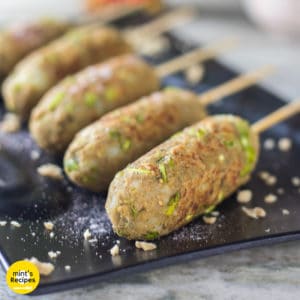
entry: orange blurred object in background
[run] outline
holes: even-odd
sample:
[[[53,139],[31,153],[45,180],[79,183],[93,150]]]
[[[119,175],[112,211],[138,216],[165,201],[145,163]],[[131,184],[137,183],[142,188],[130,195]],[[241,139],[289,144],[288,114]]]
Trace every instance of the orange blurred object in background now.
[[[158,13],[163,7],[162,1],[158,0],[85,0],[86,4],[86,7],[89,12],[94,12],[104,8],[108,8],[114,6],[121,7],[119,6],[125,5],[127,6],[130,5],[144,6],[145,10],[151,13]]]

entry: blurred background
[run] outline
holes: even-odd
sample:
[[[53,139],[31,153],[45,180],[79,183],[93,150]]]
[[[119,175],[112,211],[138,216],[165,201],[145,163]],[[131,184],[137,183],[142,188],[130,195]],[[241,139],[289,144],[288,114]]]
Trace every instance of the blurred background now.
[[[205,43],[220,39],[225,36],[236,36],[240,41],[240,48],[225,55],[221,59],[226,63],[240,71],[250,69],[263,64],[275,64],[280,71],[276,75],[266,81],[267,87],[286,98],[293,98],[300,95],[300,0],[184,0],[165,0],[166,5],[195,5],[199,11],[199,18],[193,22],[186,25],[176,30],[176,33],[185,39],[201,43]],[[37,18],[41,16],[53,16],[59,18],[74,18],[85,13],[90,13],[106,2],[117,2],[122,0],[66,0],[62,1],[56,0],[11,0],[0,2],[0,27],[13,22]],[[127,0],[136,3],[141,0]],[[148,1],[152,4],[156,1]]]

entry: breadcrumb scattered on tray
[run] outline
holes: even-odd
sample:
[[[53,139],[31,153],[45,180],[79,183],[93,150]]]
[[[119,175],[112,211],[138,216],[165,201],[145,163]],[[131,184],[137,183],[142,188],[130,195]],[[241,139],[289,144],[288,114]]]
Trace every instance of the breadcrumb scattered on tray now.
[[[286,209],[282,209],[282,214],[285,215],[290,215],[290,211]]]
[[[89,240],[90,239],[92,235],[89,229],[86,229],[83,234],[84,240]]]
[[[281,138],[278,142],[278,147],[280,151],[285,152],[289,152],[287,151],[291,150],[292,146],[292,142],[290,138]]]
[[[48,276],[53,272],[55,268],[53,264],[51,263],[42,262],[37,259],[38,258],[33,257],[30,259],[25,259],[28,261],[32,263],[38,268],[40,275],[47,276]]]
[[[71,271],[71,266],[69,265],[66,265],[64,268],[66,269],[64,270],[68,272]]]
[[[259,207],[249,208],[243,206],[242,209],[245,214],[250,217],[255,219],[262,218],[266,217],[266,212],[263,208]]]
[[[251,190],[242,190],[238,192],[237,197],[237,201],[240,203],[247,203],[251,201],[252,200],[252,196],[253,194]]]
[[[36,150],[32,150],[30,153],[30,156],[31,160],[38,160],[40,157],[40,152]]]
[[[52,222],[48,221],[49,222],[44,222],[43,224],[45,229],[50,230],[48,231],[52,231],[54,227],[54,224]]]
[[[193,65],[185,70],[185,78],[188,83],[192,85],[196,85],[196,84],[200,83],[203,78],[205,71],[203,65]]]
[[[113,246],[110,250],[111,257],[112,256],[118,256],[120,252],[120,249],[118,245],[117,244]]]
[[[265,150],[273,150],[275,147],[275,143],[274,139],[270,138],[269,138],[265,140],[263,146]]]
[[[217,217],[211,216],[203,216],[202,218],[205,223],[209,225],[215,224],[217,220]]]
[[[50,251],[49,250],[48,255],[51,259],[54,259],[58,257],[61,253],[60,251]]]
[[[269,194],[265,196],[264,201],[266,203],[271,204],[276,202],[278,198],[276,195],[272,194]]]
[[[13,227],[17,227],[17,228],[21,227],[21,224],[19,222],[15,221],[11,221],[10,223]]]
[[[298,176],[294,177],[291,179],[292,184],[296,187],[299,187],[300,185],[300,177],[296,177]]]
[[[136,241],[135,243],[135,247],[139,249],[141,249],[145,251],[151,251],[157,248],[157,245],[153,243],[148,242]]]
[[[8,113],[6,114],[5,114],[3,119],[0,123],[0,131],[7,133],[11,133],[19,131],[21,127],[21,122],[20,118],[16,115],[12,113]]]
[[[40,165],[42,166],[38,167],[37,171],[41,176],[48,177],[53,178],[51,179],[62,180],[63,178],[63,174],[62,170],[59,166],[52,164],[46,164],[44,165]]]

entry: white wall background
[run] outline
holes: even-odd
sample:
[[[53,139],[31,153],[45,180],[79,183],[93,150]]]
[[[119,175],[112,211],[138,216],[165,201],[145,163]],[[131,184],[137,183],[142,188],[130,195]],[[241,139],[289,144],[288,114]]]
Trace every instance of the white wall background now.
[[[83,10],[82,6],[83,0],[0,0],[0,25],[8,22],[12,22],[16,20],[24,20],[33,19],[39,16],[54,16],[59,18],[63,18],[67,16],[75,16],[79,14]]]

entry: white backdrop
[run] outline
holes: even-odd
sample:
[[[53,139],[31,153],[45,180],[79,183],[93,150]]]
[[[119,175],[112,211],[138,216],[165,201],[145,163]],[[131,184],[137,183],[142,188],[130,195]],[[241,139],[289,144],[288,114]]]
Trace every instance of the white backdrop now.
[[[79,14],[83,8],[82,7],[83,0],[0,0],[0,24],[1,24],[18,20],[34,19],[38,16],[53,16],[58,17],[75,16]]]

